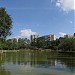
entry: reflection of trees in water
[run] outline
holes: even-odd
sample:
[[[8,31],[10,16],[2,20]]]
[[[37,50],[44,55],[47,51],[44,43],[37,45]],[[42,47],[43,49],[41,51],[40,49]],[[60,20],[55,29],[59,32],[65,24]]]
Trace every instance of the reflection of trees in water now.
[[[70,71],[74,72],[73,71],[75,72],[75,59],[69,58],[61,58],[63,59],[59,59],[61,63],[63,62],[65,66],[66,64],[66,67],[70,69]]]
[[[11,73],[10,72],[5,70],[4,67],[1,66],[5,63],[6,59],[5,60],[6,54],[4,53],[0,53],[0,75],[11,75]]]
[[[75,55],[74,53],[61,53],[57,56],[62,58],[58,58],[62,64],[63,63],[65,66],[66,64],[66,67],[70,69],[72,71],[74,71],[75,69],[75,57],[74,59]],[[66,59],[66,57],[67,57],[67,58]]]
[[[5,70],[4,68],[0,66],[0,75],[11,75],[11,73],[10,72]]]
[[[7,62],[20,65],[27,65],[28,64],[34,67],[43,67],[47,68],[52,66],[56,66],[59,61],[60,61],[61,66],[62,65],[66,65],[66,67],[73,71],[74,69],[75,71],[75,59],[68,59],[70,58],[66,59],[59,58],[61,55],[61,57],[65,55],[58,54],[56,53],[52,53],[44,51],[22,51],[20,52],[6,53],[0,54],[0,65],[1,65],[6,62]],[[69,57],[72,55],[68,55]],[[67,56],[66,54],[65,57]],[[58,56],[58,60],[57,58]],[[48,59],[49,58],[51,59]]]

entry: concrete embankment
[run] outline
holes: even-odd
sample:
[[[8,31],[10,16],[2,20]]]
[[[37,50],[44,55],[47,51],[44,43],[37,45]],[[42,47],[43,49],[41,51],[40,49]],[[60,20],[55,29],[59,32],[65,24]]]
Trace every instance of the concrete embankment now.
[[[20,50],[0,50],[0,53],[9,52],[18,52]]]

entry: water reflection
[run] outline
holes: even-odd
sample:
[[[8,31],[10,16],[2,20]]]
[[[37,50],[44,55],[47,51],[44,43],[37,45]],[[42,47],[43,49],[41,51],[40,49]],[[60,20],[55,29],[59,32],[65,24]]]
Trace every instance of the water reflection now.
[[[75,59],[70,56],[68,58],[63,58],[63,56],[65,57],[65,55],[57,54],[59,53],[54,53],[43,51],[44,52],[38,51],[23,51],[19,52],[7,53],[1,53],[0,56],[0,75],[18,75],[16,74],[21,75],[58,75],[58,74],[60,75],[62,72],[62,75],[66,75],[66,73],[69,75],[75,74]],[[61,56],[62,58],[60,58]],[[69,58],[70,57],[72,58]]]

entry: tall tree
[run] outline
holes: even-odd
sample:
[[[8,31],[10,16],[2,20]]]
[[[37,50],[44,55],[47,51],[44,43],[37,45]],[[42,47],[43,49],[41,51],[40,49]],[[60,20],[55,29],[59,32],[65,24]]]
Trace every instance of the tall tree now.
[[[6,12],[5,8],[0,8],[0,38],[5,38],[10,35],[11,35],[12,22],[12,19],[10,15]]]

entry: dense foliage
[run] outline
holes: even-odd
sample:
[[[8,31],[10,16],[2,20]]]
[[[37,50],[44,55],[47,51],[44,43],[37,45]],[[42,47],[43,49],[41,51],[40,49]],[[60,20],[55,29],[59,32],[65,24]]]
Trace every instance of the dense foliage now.
[[[52,41],[45,41],[43,37],[42,39],[41,37],[37,39],[37,42],[31,42],[30,44],[30,40],[26,38],[21,38],[17,39],[15,38],[11,39],[7,39],[7,40],[3,38],[0,38],[0,50],[15,50],[28,48],[33,49],[41,49],[39,48],[46,49],[54,50],[57,51],[55,50],[60,51],[75,51],[75,38],[60,38],[56,40]]]
[[[17,40],[16,38],[10,39],[6,39],[8,40],[1,38],[0,39],[0,50],[15,50],[22,49],[29,48],[30,44],[30,43],[29,39],[25,38],[20,38]]]
[[[36,47],[39,48],[48,49],[62,51],[75,51],[75,38],[74,37],[72,38],[60,38],[56,40],[52,41],[45,41],[45,39],[41,37],[42,38],[38,38],[37,40],[38,41],[33,43],[32,41],[31,45]]]
[[[12,27],[12,20],[10,16],[6,11],[5,8],[0,8],[0,36],[1,38],[5,38],[9,35],[11,35],[11,31],[10,31]]]

